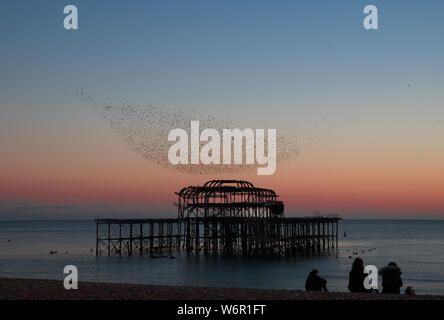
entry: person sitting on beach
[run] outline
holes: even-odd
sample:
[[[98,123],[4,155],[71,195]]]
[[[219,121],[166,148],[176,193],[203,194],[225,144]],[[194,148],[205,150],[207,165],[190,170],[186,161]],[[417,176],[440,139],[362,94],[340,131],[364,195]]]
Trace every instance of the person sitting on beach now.
[[[382,268],[379,273],[382,277],[382,281],[383,293],[393,293],[398,294],[400,293],[400,289],[403,285],[401,277],[402,272],[395,262],[390,262],[387,266]]]
[[[305,287],[306,291],[322,291],[328,292],[327,288],[326,287],[327,280],[323,279],[322,277],[318,276],[318,270],[314,269],[309,273],[309,274],[306,280]]]
[[[408,295],[415,295],[415,290],[412,288],[414,287],[408,286],[405,291],[405,294]]]
[[[369,292],[372,290],[367,290],[364,286],[364,279],[369,275],[366,273],[364,273],[364,263],[362,259],[358,257],[353,262],[351,271],[349,273],[349,278],[348,289],[352,292]]]

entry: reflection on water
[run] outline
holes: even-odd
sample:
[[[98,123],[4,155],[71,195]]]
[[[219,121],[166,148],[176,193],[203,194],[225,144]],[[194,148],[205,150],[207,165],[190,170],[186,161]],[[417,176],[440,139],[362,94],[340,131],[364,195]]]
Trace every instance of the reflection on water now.
[[[302,289],[308,272],[316,267],[322,276],[327,277],[329,290],[338,291],[346,291],[349,271],[353,259],[359,255],[366,263],[382,267],[390,261],[396,261],[402,269],[405,286],[413,286],[417,293],[444,293],[444,221],[349,220],[342,220],[340,224],[340,252],[331,251],[319,256],[278,258],[252,258],[217,256],[191,255],[181,252],[172,252],[173,260],[168,253],[166,258],[151,258],[147,255],[130,257],[106,256],[97,257],[89,250],[95,247],[95,225],[93,221],[78,221],[0,222],[0,276],[63,279],[63,267],[69,263],[78,266],[80,281],[126,282],[131,283],[239,287]],[[57,250],[57,254],[50,255],[49,250]],[[345,230],[348,237],[342,236]]]

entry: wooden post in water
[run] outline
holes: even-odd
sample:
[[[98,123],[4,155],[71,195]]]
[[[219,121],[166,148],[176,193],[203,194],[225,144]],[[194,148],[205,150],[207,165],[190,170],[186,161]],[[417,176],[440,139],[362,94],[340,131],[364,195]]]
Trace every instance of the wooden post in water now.
[[[130,235],[129,248],[128,255],[132,255],[133,243],[133,225],[134,224],[130,223]]]
[[[320,221],[318,221],[317,224],[317,245],[316,243],[317,248],[318,256],[321,250],[321,244],[320,246],[321,240],[321,234],[320,225]]]
[[[322,222],[322,250],[325,250],[325,222],[326,221]]]
[[[197,253],[199,250],[200,233],[199,226],[199,222],[200,224],[198,217],[196,217],[195,220],[195,248],[194,248]]]
[[[336,249],[338,249],[338,220],[335,221],[336,227]]]
[[[99,223],[97,219],[96,222],[96,256],[100,253],[98,252],[99,250]]]
[[[142,256],[143,252],[143,225],[141,221],[140,225],[140,229],[139,242],[139,255]]]
[[[111,245],[111,237],[110,239],[111,235],[110,228],[110,223],[108,223],[108,256],[109,256],[111,252],[110,253]]]

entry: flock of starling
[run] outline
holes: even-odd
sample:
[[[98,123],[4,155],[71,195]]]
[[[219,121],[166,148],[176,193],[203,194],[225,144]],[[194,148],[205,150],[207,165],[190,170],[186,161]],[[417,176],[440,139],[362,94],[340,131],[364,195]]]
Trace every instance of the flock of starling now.
[[[168,159],[168,149],[175,143],[167,141],[168,133],[175,128],[181,128],[190,133],[190,124],[192,120],[199,120],[201,130],[212,127],[220,132],[225,128],[244,128],[232,120],[226,119],[218,119],[209,115],[204,115],[194,111],[176,111],[165,108],[160,108],[152,105],[136,106],[127,103],[117,105],[109,101],[108,97],[104,103],[100,103],[85,89],[80,89],[76,91],[81,97],[83,105],[99,112],[109,123],[112,129],[123,137],[129,148],[145,159],[154,164],[192,174],[233,173],[243,171],[256,170],[258,165],[248,165],[244,164],[236,165],[221,164],[215,165],[194,164],[190,165],[172,165]],[[295,135],[281,135],[278,129],[276,140],[276,156],[277,162],[294,159],[298,153]]]

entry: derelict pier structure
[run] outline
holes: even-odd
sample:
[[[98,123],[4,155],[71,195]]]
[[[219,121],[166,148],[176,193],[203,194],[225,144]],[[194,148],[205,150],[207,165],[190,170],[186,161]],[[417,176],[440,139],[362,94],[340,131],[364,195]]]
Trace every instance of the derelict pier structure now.
[[[177,250],[185,250],[191,253],[221,253],[229,255],[276,255],[280,256],[301,254],[310,255],[338,248],[338,216],[294,217],[284,217],[284,203],[278,200],[278,196],[273,190],[255,187],[250,182],[234,180],[214,180],[206,182],[203,186],[189,186],[176,193],[178,197],[178,217],[171,219],[96,219],[96,255],[140,255],[147,254],[156,255]]]

